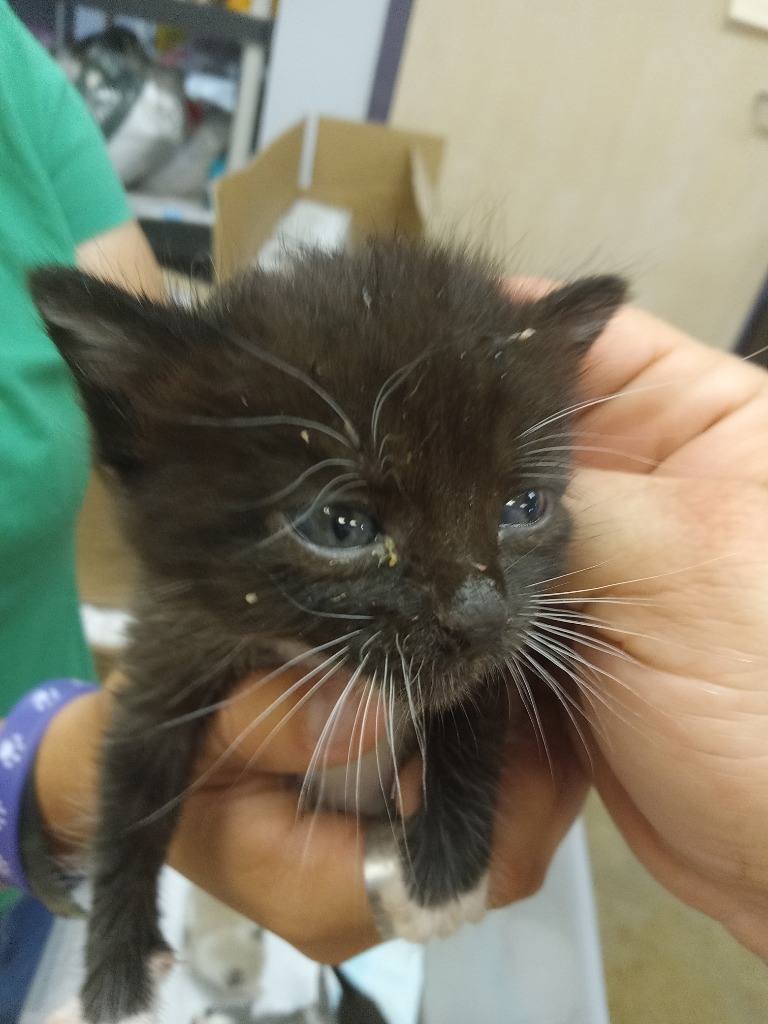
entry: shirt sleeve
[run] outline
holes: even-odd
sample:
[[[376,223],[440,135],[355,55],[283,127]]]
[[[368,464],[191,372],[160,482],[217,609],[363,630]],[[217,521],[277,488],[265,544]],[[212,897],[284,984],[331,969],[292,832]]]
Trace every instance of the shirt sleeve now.
[[[0,63],[4,62],[25,129],[37,151],[39,160],[45,168],[76,245],[131,219],[132,213],[123,187],[110,162],[104,138],[80,95],[56,63],[12,13],[5,0],[0,0],[0,52]]]

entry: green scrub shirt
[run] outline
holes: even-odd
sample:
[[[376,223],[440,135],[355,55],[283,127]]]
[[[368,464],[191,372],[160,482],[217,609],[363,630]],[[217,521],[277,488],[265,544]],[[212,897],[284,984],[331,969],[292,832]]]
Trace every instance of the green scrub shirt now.
[[[94,671],[80,625],[75,576],[75,526],[90,470],[88,432],[65,364],[44,331],[24,285],[29,268],[48,262],[74,264],[76,245],[126,221],[132,216],[123,190],[109,162],[102,136],[78,94],[55,64],[12,13],[5,0],[0,0],[0,717],[28,690],[50,678],[73,676],[91,680]]]

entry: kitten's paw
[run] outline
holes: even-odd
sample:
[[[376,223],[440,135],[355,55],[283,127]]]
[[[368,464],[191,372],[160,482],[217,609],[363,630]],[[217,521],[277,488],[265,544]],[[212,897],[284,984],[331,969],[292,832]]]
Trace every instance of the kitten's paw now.
[[[419,905],[409,894],[401,872],[401,876],[379,891],[380,909],[389,921],[394,936],[423,944],[433,938],[444,938],[454,934],[465,924],[479,922],[485,916],[488,885],[488,875],[484,877],[476,888],[457,897],[439,906],[431,907]]]
[[[437,937],[445,938],[455,933],[465,924],[480,922],[487,910],[488,874],[484,875],[476,887],[437,906],[426,906],[416,901],[410,893],[396,845],[392,839],[391,830],[387,832],[370,833],[365,866],[365,881],[375,920],[383,938],[403,938],[414,942],[423,943]]]

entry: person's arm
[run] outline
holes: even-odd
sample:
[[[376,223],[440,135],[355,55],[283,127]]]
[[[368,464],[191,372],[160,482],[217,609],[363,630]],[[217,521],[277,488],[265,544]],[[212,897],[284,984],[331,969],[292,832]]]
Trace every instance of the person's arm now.
[[[129,220],[81,243],[76,250],[76,260],[79,268],[91,274],[153,299],[162,299],[166,293],[161,269],[143,231],[135,220]]]

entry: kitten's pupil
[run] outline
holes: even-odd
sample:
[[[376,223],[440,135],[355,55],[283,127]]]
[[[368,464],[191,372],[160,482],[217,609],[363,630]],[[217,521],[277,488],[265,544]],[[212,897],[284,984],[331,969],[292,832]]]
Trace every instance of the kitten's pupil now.
[[[501,527],[529,526],[541,520],[547,511],[547,503],[544,493],[537,489],[529,489],[511,499],[503,505],[500,523]]]
[[[300,537],[315,546],[332,549],[350,549],[363,548],[374,544],[377,540],[380,532],[377,524],[370,516],[356,509],[341,504],[328,504],[298,515],[293,521],[294,528]]]

